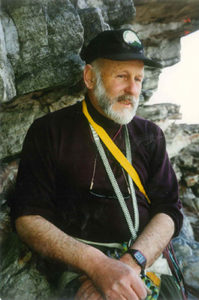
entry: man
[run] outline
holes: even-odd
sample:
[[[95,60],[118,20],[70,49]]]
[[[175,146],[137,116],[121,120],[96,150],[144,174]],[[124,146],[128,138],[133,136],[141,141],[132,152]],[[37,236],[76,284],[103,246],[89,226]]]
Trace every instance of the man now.
[[[178,234],[182,224],[177,182],[165,149],[165,141],[162,131],[155,124],[135,116],[144,76],[144,65],[159,67],[159,64],[145,57],[142,44],[136,34],[129,29],[102,31],[82,52],[82,57],[86,62],[84,73],[84,81],[87,88],[86,101],[77,104],[46,116],[35,121],[29,130],[25,140],[17,179],[15,200],[12,206],[12,216],[15,221],[17,232],[23,240],[41,255],[60,262],[74,271],[73,278],[80,274],[79,286],[74,291],[77,299],[146,299],[147,289],[140,275],[145,269],[152,265],[161,254],[173,236]],[[132,165],[123,165],[125,154]],[[133,250],[124,251],[123,242],[128,242],[128,248]],[[115,143],[109,149],[108,142]],[[105,139],[107,133],[112,141]],[[66,291],[66,299],[70,298]]]

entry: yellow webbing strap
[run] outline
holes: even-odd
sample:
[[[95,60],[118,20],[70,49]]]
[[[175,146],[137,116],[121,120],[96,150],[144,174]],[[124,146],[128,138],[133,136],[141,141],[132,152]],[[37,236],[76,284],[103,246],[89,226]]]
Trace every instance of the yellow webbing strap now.
[[[143,193],[149,203],[151,203],[145,191],[138,174],[137,172],[120,150],[112,140],[103,128],[94,121],[90,115],[87,109],[87,106],[85,100],[83,100],[82,105],[82,109],[84,114],[89,122],[95,130],[100,138],[115,158],[131,177],[139,189],[141,193]]]
[[[160,287],[161,279],[153,272],[146,272],[146,274],[153,282],[157,287]]]

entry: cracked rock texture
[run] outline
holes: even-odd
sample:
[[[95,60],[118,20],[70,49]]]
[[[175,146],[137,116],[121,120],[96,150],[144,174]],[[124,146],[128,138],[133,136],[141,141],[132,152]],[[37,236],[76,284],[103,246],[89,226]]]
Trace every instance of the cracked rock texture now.
[[[66,278],[64,271],[56,274],[56,267],[49,265],[19,240],[16,234],[12,232],[10,223],[8,201],[11,197],[17,172],[19,158],[23,140],[28,128],[34,119],[47,113],[82,100],[83,96],[82,72],[84,64],[79,55],[83,45],[88,43],[98,32],[112,28],[129,27],[137,31],[145,46],[145,51],[147,55],[161,62],[164,67],[170,66],[180,61],[180,37],[199,29],[199,0],[133,0],[77,0],[0,0],[0,126],[1,131],[0,140],[0,157],[1,161],[0,180],[0,228],[1,266],[0,299],[5,300],[31,300],[60,299]],[[145,78],[140,103],[139,114],[157,123],[165,132],[168,152],[179,181],[180,192],[185,217],[183,228],[180,235],[174,241],[174,246],[188,286],[193,296],[191,299],[199,299],[199,143],[199,125],[176,124],[176,120],[181,118],[180,107],[172,104],[165,104],[147,105],[147,101],[157,88],[158,80],[161,70],[152,70],[146,67]]]

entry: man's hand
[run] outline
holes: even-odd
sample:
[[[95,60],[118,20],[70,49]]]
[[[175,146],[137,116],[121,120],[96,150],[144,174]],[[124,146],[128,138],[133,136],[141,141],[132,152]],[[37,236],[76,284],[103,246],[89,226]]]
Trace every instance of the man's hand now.
[[[117,300],[122,299],[129,299],[133,300],[144,299],[147,295],[146,289],[139,275],[139,268],[131,265],[135,263],[129,254],[125,254],[121,259],[121,261],[109,258],[105,254],[93,247],[80,242],[64,233],[54,225],[40,216],[34,215],[32,216],[25,216],[19,217],[16,221],[16,229],[23,241],[24,241],[36,251],[45,256],[70,266],[87,275],[95,285],[91,285],[94,289],[92,293],[98,296],[97,292],[101,294],[105,299]],[[167,215],[161,213],[153,217],[153,218],[132,246],[133,248],[142,251],[147,259],[147,264],[151,265],[160,254],[168,243],[174,232],[174,221]],[[92,298],[96,300],[98,298]]]
[[[90,281],[89,287],[86,285],[89,289],[88,292],[92,291],[96,297],[100,296],[97,294],[98,290],[99,290],[105,299],[116,300],[122,299],[136,300],[141,299],[145,299],[147,295],[147,291],[143,282],[136,271],[123,262],[110,258],[106,257],[106,259],[98,265],[98,269],[91,275],[91,279],[94,284],[93,286]],[[87,298],[90,299],[97,299],[99,298]],[[97,288],[96,290],[95,285]]]
[[[85,276],[85,278],[75,297],[75,300],[102,300],[104,299],[91,280],[89,279]]]
[[[88,276],[94,285],[85,285],[84,288],[89,287],[90,299],[98,299],[96,298],[91,298],[91,294],[99,296],[99,291],[105,299],[117,300],[122,299],[129,299],[134,300],[146,298],[146,290],[142,281],[137,274],[131,267],[124,263],[108,257],[103,253],[97,249],[88,245],[82,243],[67,235],[51,223],[40,216],[24,216],[18,218],[16,222],[16,228],[21,238],[38,252],[52,259],[54,259],[81,271]]]

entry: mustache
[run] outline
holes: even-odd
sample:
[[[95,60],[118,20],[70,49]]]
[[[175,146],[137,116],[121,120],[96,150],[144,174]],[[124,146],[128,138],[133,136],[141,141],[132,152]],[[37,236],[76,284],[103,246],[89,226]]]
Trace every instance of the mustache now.
[[[127,95],[122,95],[115,98],[115,102],[119,102],[127,100],[131,102],[131,104],[135,104],[136,100],[137,100],[134,96],[126,94]]]

